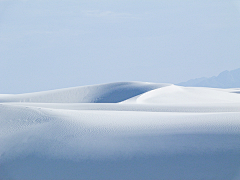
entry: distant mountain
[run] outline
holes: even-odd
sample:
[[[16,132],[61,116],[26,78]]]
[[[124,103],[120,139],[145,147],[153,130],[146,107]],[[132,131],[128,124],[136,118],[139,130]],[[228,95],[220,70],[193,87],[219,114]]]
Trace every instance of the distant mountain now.
[[[217,76],[215,76],[208,78],[204,77],[190,80],[186,82],[183,82],[176,85],[194,87],[203,87],[222,88],[240,88],[240,67],[239,69],[228,71],[227,70],[222,72]]]

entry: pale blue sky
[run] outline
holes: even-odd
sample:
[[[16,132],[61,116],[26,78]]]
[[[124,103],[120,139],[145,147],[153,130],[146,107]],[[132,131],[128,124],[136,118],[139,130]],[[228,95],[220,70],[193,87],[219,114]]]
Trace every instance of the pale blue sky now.
[[[203,76],[208,77],[216,75],[222,71],[235,69],[240,67],[240,1],[225,0],[134,0],[5,0],[0,0],[0,93],[19,93],[40,91],[61,88],[121,81],[142,81],[162,83],[176,83]]]

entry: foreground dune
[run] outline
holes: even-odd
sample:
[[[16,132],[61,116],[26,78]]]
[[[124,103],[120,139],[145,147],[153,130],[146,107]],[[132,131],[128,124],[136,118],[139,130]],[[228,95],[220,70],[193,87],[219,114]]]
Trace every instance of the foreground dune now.
[[[115,83],[58,90],[18,95],[0,95],[0,179],[141,179],[231,179],[235,180],[240,179],[240,95],[234,90],[183,87],[167,84],[158,84],[131,82],[129,83]]]

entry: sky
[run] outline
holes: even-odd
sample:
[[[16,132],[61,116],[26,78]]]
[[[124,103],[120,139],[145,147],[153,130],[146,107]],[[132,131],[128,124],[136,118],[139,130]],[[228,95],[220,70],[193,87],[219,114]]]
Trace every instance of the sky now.
[[[79,86],[125,81],[138,81],[162,83],[179,83],[194,78],[214,76],[225,70],[231,70],[240,68],[240,1],[232,0],[180,0],[58,0],[0,0],[0,94],[16,94]]]

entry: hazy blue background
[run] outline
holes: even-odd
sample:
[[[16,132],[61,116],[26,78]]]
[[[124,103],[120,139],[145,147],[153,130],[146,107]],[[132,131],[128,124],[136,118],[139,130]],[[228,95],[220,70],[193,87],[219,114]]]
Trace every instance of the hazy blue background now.
[[[0,93],[22,93],[85,85],[122,81],[140,81],[177,83],[202,76],[208,77],[218,74],[222,71],[235,69],[240,67],[240,1],[225,0],[149,0],[47,0],[0,0]]]

